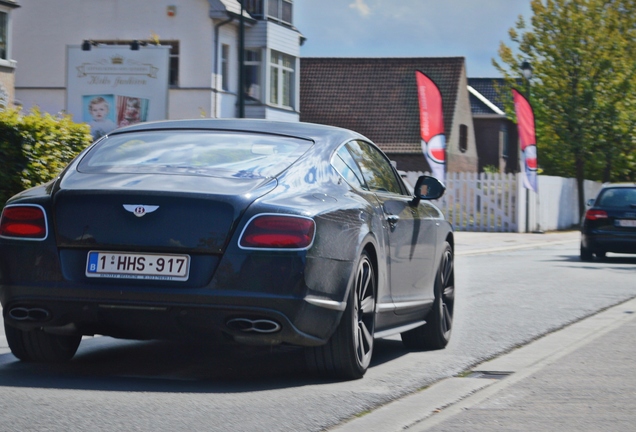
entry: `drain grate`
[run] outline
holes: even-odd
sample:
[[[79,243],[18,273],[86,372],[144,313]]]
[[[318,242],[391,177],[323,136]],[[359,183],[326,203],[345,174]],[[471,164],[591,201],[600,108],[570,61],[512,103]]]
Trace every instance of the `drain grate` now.
[[[501,379],[505,378],[513,373],[508,371],[473,371],[466,375],[467,378],[474,378],[495,379]]]

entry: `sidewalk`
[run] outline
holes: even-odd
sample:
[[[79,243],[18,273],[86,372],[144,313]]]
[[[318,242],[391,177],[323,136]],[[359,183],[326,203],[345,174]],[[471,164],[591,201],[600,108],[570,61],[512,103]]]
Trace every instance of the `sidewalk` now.
[[[542,234],[528,233],[503,233],[475,232],[455,232],[455,252],[457,256],[471,255],[488,252],[493,252],[527,248],[539,247],[552,244],[560,244],[580,241],[580,231],[555,231]]]
[[[632,299],[537,340],[509,353],[478,365],[466,376],[445,379],[421,391],[398,400],[331,430],[340,432],[457,431],[599,431],[636,430],[636,374],[633,369],[636,356],[636,299]],[[540,246],[547,242],[552,244],[579,242],[579,233],[574,231],[542,234],[471,233],[456,232],[456,255],[463,255]]]
[[[636,353],[636,299],[632,299],[509,353],[475,367],[471,375],[445,379],[422,391],[386,405],[368,414],[331,430],[342,432],[453,431],[603,431],[636,430],[636,375],[633,370]]]

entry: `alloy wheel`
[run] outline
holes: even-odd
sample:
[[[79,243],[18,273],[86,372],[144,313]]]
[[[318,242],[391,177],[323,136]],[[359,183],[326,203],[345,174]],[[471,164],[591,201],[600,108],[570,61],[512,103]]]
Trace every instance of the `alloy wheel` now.
[[[447,248],[442,257],[442,261],[440,267],[441,299],[440,303],[441,309],[441,328],[444,335],[450,332],[452,328],[455,295],[454,278],[454,270],[453,255],[451,249]]]
[[[354,321],[354,340],[356,356],[359,363],[362,368],[366,369],[370,362],[372,354],[375,322],[375,283],[371,261],[364,255],[359,264],[357,271],[354,286],[355,292],[355,301],[353,317]]]

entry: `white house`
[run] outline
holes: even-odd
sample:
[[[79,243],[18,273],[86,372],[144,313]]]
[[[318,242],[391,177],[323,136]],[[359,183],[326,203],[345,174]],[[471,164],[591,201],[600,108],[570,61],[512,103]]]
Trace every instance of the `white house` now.
[[[292,23],[293,0],[243,0],[244,12],[241,19],[241,2],[235,0],[20,0],[20,8],[13,11],[13,57],[17,62],[15,77],[16,98],[27,109],[37,105],[44,111],[53,113],[67,110],[67,56],[69,46],[83,46],[85,50],[96,49],[104,45],[137,45],[142,51],[148,45],[158,44],[170,46],[167,117],[171,119],[206,117],[228,118],[241,116],[241,107],[245,117],[295,121],[299,120],[299,64],[300,46],[304,38]],[[244,29],[244,74],[240,73],[239,58],[241,21]],[[239,78],[242,74],[244,85],[240,85]]]
[[[11,31],[13,10],[20,7],[16,0],[0,0],[0,111],[13,105],[14,95],[14,79],[16,63],[12,58],[12,35]]]

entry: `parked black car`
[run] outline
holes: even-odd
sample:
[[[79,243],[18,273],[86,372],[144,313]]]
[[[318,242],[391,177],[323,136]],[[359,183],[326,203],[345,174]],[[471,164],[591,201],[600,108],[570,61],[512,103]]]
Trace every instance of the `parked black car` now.
[[[607,252],[636,254],[636,184],[631,183],[627,184],[610,184],[603,186],[596,199],[588,202],[589,208],[586,212],[581,225],[581,235],[580,258],[584,261],[592,260],[594,255],[598,258],[604,258]]]
[[[139,124],[114,131],[85,150],[55,180],[12,197],[4,208],[0,224],[0,296],[8,345],[15,356],[24,361],[64,361],[74,356],[82,335],[100,334],[133,339],[212,339],[250,344],[291,344],[305,347],[307,364],[315,372],[348,379],[361,377],[369,366],[375,338],[399,334],[407,348],[444,348],[450,337],[454,307],[453,231],[438,208],[429,201],[441,197],[445,186],[433,177],[420,177],[413,197],[388,159],[369,139],[349,130],[318,125],[250,120],[217,120],[203,119]]]

